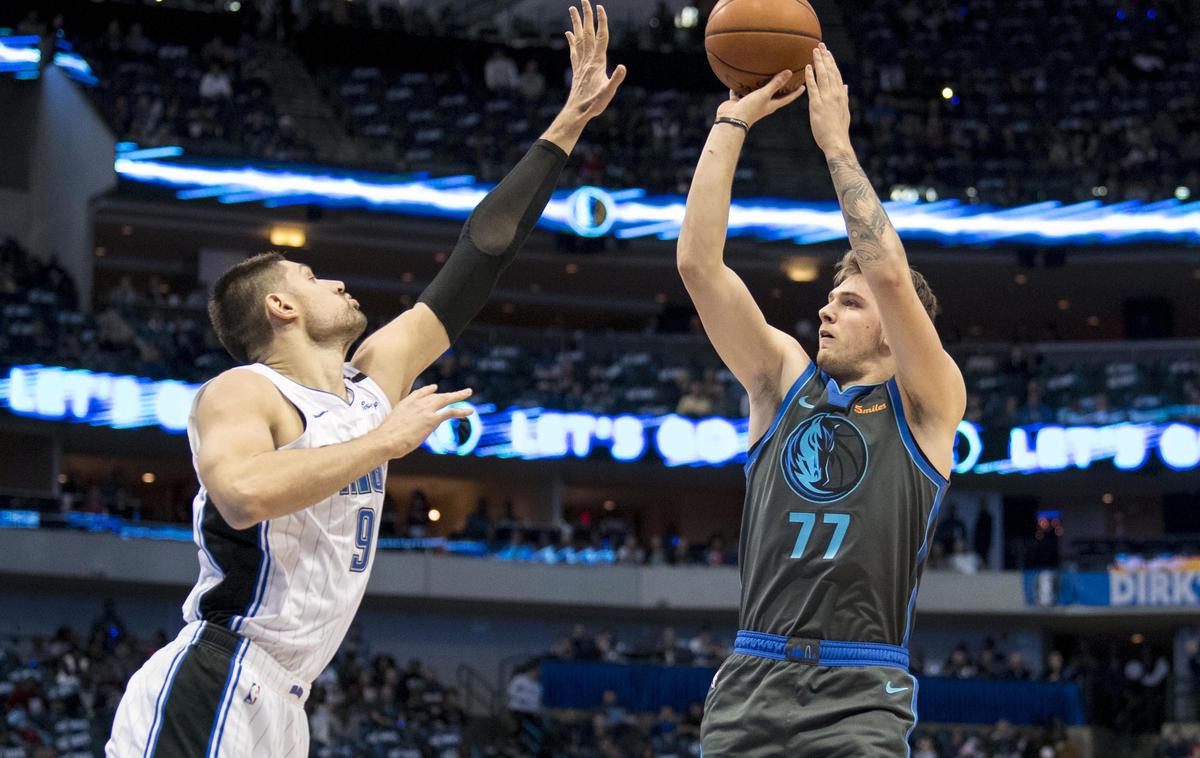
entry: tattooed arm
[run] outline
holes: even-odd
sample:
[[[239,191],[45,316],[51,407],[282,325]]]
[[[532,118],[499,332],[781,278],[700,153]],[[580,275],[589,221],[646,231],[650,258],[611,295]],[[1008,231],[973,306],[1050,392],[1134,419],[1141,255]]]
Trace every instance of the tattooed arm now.
[[[921,444],[922,428],[943,447],[953,443],[953,432],[965,411],[966,393],[960,370],[942,347],[935,328],[917,294],[913,284],[904,248],[878,197],[858,161],[849,138],[850,116],[847,91],[832,55],[823,44],[814,52],[814,65],[806,69],[806,86],[809,96],[811,124],[816,141],[825,155],[847,227],[849,241],[859,260],[864,277],[878,305],[884,337],[897,363],[897,381],[904,397],[907,415]],[[927,454],[935,453],[925,443],[921,445]]]

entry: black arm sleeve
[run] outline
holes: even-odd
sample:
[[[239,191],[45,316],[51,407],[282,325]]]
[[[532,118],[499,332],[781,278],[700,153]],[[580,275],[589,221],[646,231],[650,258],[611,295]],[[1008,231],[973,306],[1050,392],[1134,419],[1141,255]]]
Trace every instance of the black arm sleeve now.
[[[568,156],[561,148],[545,140],[538,140],[523,158],[493,190],[475,208],[466,222],[453,252],[434,279],[418,299],[430,308],[443,324],[452,342],[458,338],[469,323],[486,303],[499,276],[510,264],[544,210],[556,186]]]

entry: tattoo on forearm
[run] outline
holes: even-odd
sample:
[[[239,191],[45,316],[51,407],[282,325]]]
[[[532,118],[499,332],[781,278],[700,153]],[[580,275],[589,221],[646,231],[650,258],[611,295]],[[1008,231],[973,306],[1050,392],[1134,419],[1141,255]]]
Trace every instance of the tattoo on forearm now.
[[[885,242],[895,232],[880,201],[871,184],[857,160],[841,157],[829,159],[828,164],[846,224],[850,243],[859,256],[860,262],[868,264],[877,261],[886,254]]]

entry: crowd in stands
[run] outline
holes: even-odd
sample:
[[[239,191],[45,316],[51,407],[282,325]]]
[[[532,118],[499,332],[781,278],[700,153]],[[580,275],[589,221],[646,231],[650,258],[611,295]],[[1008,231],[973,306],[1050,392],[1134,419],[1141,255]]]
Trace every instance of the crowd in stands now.
[[[561,756],[565,758],[607,758],[611,756],[696,756],[703,708],[698,701],[681,713],[667,705],[648,713],[633,712],[610,690],[593,709],[549,711],[543,702],[539,660],[597,661],[716,668],[730,650],[706,629],[689,638],[668,627],[646,644],[626,645],[611,631],[590,632],[580,623],[548,653],[516,668],[498,704],[508,715],[500,721],[466,709],[465,694],[414,659],[403,663],[387,652],[373,649],[358,625],[353,626],[332,664],[314,681],[307,706],[313,755],[324,757],[453,758],[483,747],[498,756]],[[130,631],[110,601],[85,634],[66,626],[50,637],[24,636],[0,640],[0,758],[81,758],[100,755],[127,678],[169,638],[163,630],[143,640]],[[913,754],[927,758],[982,756],[1069,758],[1075,756],[1061,723],[1019,728],[1002,721],[989,728],[919,728],[912,737]],[[987,643],[977,659],[971,659],[963,644],[938,669],[925,663],[922,675],[1020,680],[1035,678],[1017,654],[1004,656]],[[1088,658],[1063,666],[1061,654],[1051,651],[1040,681],[1083,681]],[[1164,736],[1162,755],[1177,758],[1182,739],[1169,727]],[[1118,664],[1126,678],[1110,686],[1130,691],[1130,698],[1144,696],[1128,688],[1137,682],[1127,674],[1135,659]],[[993,673],[986,672],[989,651],[997,660]]]
[[[81,51],[91,63],[100,83],[93,92],[117,138],[144,146],[179,145],[189,151],[211,155],[291,161],[312,160],[314,152],[290,114],[276,112],[271,95],[272,88],[258,41],[246,33],[230,44],[217,35],[200,45],[186,38],[176,41],[153,40],[136,21],[125,28],[114,18],[100,38],[79,40]]]
[[[1156,749],[1155,758],[1200,758],[1200,733],[1185,734],[1178,726],[1168,726],[1163,732]]]
[[[990,729],[947,728],[929,729],[918,726],[911,738],[911,758],[1077,758],[1082,754],[1070,741],[1066,730],[1060,722],[1043,727],[1017,727],[1005,720],[1000,720]]]
[[[28,637],[0,640],[0,758],[87,758],[101,755],[126,681],[149,656],[168,641],[162,632],[151,639],[140,639],[129,633],[109,602],[86,634],[65,626],[51,637]]]
[[[439,72],[387,70],[367,65],[324,71],[330,96],[340,112],[347,130],[377,147],[372,154],[391,160],[394,168],[405,171],[430,170],[440,173],[470,173],[485,181],[498,181],[550,122],[565,101],[570,71],[543,71],[537,59],[528,58],[519,65],[511,53],[497,47],[481,72],[462,68]],[[685,194],[718,99],[670,89],[652,91],[640,86],[627,86],[604,114],[588,126],[559,186],[597,185],[612,187],[640,187],[655,192]],[[750,192],[756,172],[753,153],[740,164],[737,179]]]
[[[566,661],[621,663],[639,663],[666,666],[697,666],[711,668],[717,668],[731,652],[732,640],[722,640],[706,627],[691,637],[673,627],[664,627],[655,639],[624,640],[612,629],[589,630],[583,623],[574,625],[570,633],[560,637],[548,655],[550,659]]]
[[[596,413],[744,417],[748,410],[745,393],[699,333],[690,341],[659,342],[652,334],[632,343],[579,333],[550,333],[521,340],[480,329],[468,332],[449,353],[422,375],[421,382],[475,389],[473,402]],[[161,277],[151,276],[135,285],[128,275],[97,296],[91,313],[81,312],[74,283],[61,265],[33,260],[12,239],[0,244],[0,308],[5,316],[0,342],[7,363],[42,362],[146,376],[202,381],[233,365],[216,339],[204,310],[206,295],[202,288],[174,288]],[[1200,360],[1185,346],[1174,352],[1133,353],[1119,359],[1095,356],[1088,351],[1059,351],[1018,344],[1006,352],[963,345],[956,349],[968,387],[967,420],[991,428],[1048,423],[1100,425],[1173,419],[1200,419]]]
[[[1121,3],[1084,0],[1036,0],[1018,5],[992,0],[956,4],[930,0],[908,0],[896,3],[852,2],[845,7],[847,26],[860,56],[849,83],[857,105],[854,135],[868,174],[881,190],[900,184],[932,187],[941,195],[1005,205],[1046,200],[1159,200],[1174,196],[1177,186],[1200,192],[1200,102],[1192,84],[1199,74],[1200,25],[1191,3],[1178,1]]]
[[[886,198],[898,187],[917,188],[918,195],[1008,205],[1047,200],[1157,200],[1200,191],[1200,108],[1191,84],[1199,73],[1200,29],[1184,1],[1118,4],[1067,0],[1037,0],[1023,4],[1020,14],[994,0],[955,6],[927,0],[891,4],[853,3],[842,11],[855,49],[842,55],[853,98],[854,136],[868,174]],[[497,179],[553,116],[563,100],[568,70],[542,68],[550,33],[545,19],[499,15],[492,31],[459,21],[446,6],[430,11],[413,2],[333,5],[334,18],[303,15],[299,24],[355,22],[337,13],[362,13],[363,24],[404,33],[449,37],[447,44],[479,47],[479,37],[522,41],[523,51],[497,46],[486,63],[433,72],[362,65],[324,67],[316,73],[350,134],[361,140],[374,165],[392,170],[475,174],[486,180]],[[119,135],[145,144],[182,144],[198,152],[292,160],[312,160],[312,148],[289,114],[274,111],[258,41],[275,36],[276,18],[288,3],[259,3],[263,23],[247,22],[237,39],[179,43],[149,39],[139,24],[113,25],[98,39],[78,41],[100,78],[99,99]],[[670,88],[648,90],[631,83],[587,134],[568,170],[567,184],[593,183],[683,193],[686,189],[717,100]],[[613,18],[614,53],[663,49],[695,57],[702,72],[701,37],[709,3],[703,3],[695,24],[681,24],[683,17],[661,2],[655,10],[629,19]],[[756,168],[751,150],[739,174],[743,191],[755,191]],[[930,65],[928,50],[938,50],[937,65]]]
[[[49,363],[98,371],[142,375],[152,378],[207,379],[232,364],[210,328],[204,308],[207,296],[201,289],[179,294],[155,276],[145,287],[135,291],[127,281],[120,283],[88,312],[83,311],[73,279],[58,262],[35,260],[11,238],[0,242],[0,354],[5,365],[28,363]]]

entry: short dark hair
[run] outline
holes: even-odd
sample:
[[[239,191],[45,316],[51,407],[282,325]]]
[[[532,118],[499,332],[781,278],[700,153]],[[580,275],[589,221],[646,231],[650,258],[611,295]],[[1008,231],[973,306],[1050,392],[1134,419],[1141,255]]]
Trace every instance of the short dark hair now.
[[[233,358],[240,363],[249,363],[257,359],[270,344],[273,336],[271,324],[263,308],[263,298],[280,283],[284,272],[277,264],[287,261],[281,253],[269,252],[251,257],[231,267],[216,281],[208,308],[211,323],[221,343]]]
[[[914,288],[931,321],[935,319],[938,307],[938,300],[924,276],[916,270],[909,268]],[[852,250],[847,252],[835,266],[834,287],[839,286],[851,276],[862,274],[861,266],[856,252]]]

